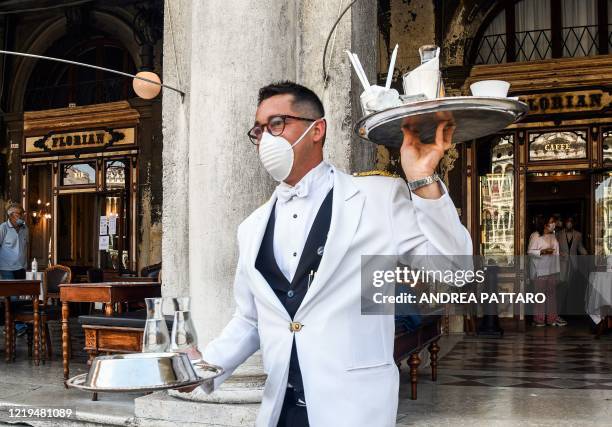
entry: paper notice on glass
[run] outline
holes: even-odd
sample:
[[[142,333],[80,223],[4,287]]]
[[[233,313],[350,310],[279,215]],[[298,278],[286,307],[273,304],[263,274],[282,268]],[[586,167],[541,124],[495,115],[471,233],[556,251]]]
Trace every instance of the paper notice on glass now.
[[[99,236],[99,250],[104,251],[108,251],[109,247],[109,236]]]
[[[118,232],[116,231],[117,225],[117,217],[115,216],[109,216],[108,219],[108,234],[110,235],[114,235]]]
[[[100,233],[99,231],[100,236],[102,236],[107,235],[108,231],[108,220],[106,216],[101,216],[100,219]]]

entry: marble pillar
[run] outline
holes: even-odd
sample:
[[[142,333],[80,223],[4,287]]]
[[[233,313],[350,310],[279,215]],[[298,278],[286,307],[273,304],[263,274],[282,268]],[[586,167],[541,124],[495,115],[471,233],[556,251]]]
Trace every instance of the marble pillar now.
[[[275,184],[260,165],[256,150],[245,135],[254,120],[258,88],[274,81],[293,80],[309,86],[323,98],[329,129],[325,150],[327,159],[345,171],[367,168],[373,164],[374,148],[352,138],[352,120],[359,112],[354,110],[356,81],[352,77],[344,49],[357,49],[373,82],[376,63],[376,6],[366,6],[347,14],[338,28],[333,50],[329,52],[330,82],[323,86],[321,66],[323,45],[344,1],[336,0],[326,2],[273,0],[211,2],[207,1],[169,0],[165,4],[164,63],[164,81],[180,85],[187,93],[184,99],[168,90],[163,95],[164,164],[163,265],[163,296],[189,295],[201,349],[217,336],[234,312],[232,286],[237,258],[236,233],[239,223],[270,196]],[[182,398],[205,401],[199,410],[210,411],[210,405],[257,401],[254,393],[263,385],[260,359],[255,355],[219,392],[207,397],[198,392]],[[156,407],[149,396],[140,402],[136,401],[137,412],[146,404],[146,419],[154,419]],[[169,399],[165,395],[159,402],[159,419],[165,419],[163,405]],[[236,376],[241,376],[246,387],[237,384]],[[353,34],[353,28],[359,28],[359,34]]]

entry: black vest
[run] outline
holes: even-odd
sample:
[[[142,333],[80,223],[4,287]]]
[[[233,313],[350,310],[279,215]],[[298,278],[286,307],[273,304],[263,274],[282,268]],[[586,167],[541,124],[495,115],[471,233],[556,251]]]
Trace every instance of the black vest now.
[[[333,188],[327,195],[318,211],[308,235],[295,273],[291,284],[281,271],[275,259],[273,246],[275,222],[275,207],[273,207],[262,241],[255,266],[271,287],[291,317],[293,319],[308,290],[309,284],[313,278],[312,272],[316,273],[321,260],[331,221],[333,193]],[[288,381],[293,387],[297,397],[305,401],[301,374],[296,347],[294,339],[291,354]]]

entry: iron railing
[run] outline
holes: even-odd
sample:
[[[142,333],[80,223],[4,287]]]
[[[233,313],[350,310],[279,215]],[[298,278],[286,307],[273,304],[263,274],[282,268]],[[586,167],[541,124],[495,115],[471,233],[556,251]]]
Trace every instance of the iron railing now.
[[[541,29],[537,30],[516,32],[511,42],[516,61],[530,61],[546,59],[552,57],[552,29]],[[596,24],[588,26],[563,27],[561,33],[561,49],[563,57],[571,57],[597,55],[599,51],[599,28]],[[487,64],[499,64],[508,62],[509,34],[503,34],[485,35],[479,40],[478,45],[472,53],[471,61],[472,65]],[[608,50],[612,50],[612,23],[608,27]],[[473,46],[474,39],[469,39],[465,42],[468,49]]]

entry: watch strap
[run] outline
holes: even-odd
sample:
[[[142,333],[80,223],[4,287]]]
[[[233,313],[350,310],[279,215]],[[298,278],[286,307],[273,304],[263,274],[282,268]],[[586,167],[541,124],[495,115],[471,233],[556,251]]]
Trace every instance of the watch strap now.
[[[441,180],[440,179],[437,173],[432,174],[432,175],[412,181],[407,182],[408,186],[411,191],[414,191],[420,188],[431,184],[435,182],[439,182]]]

